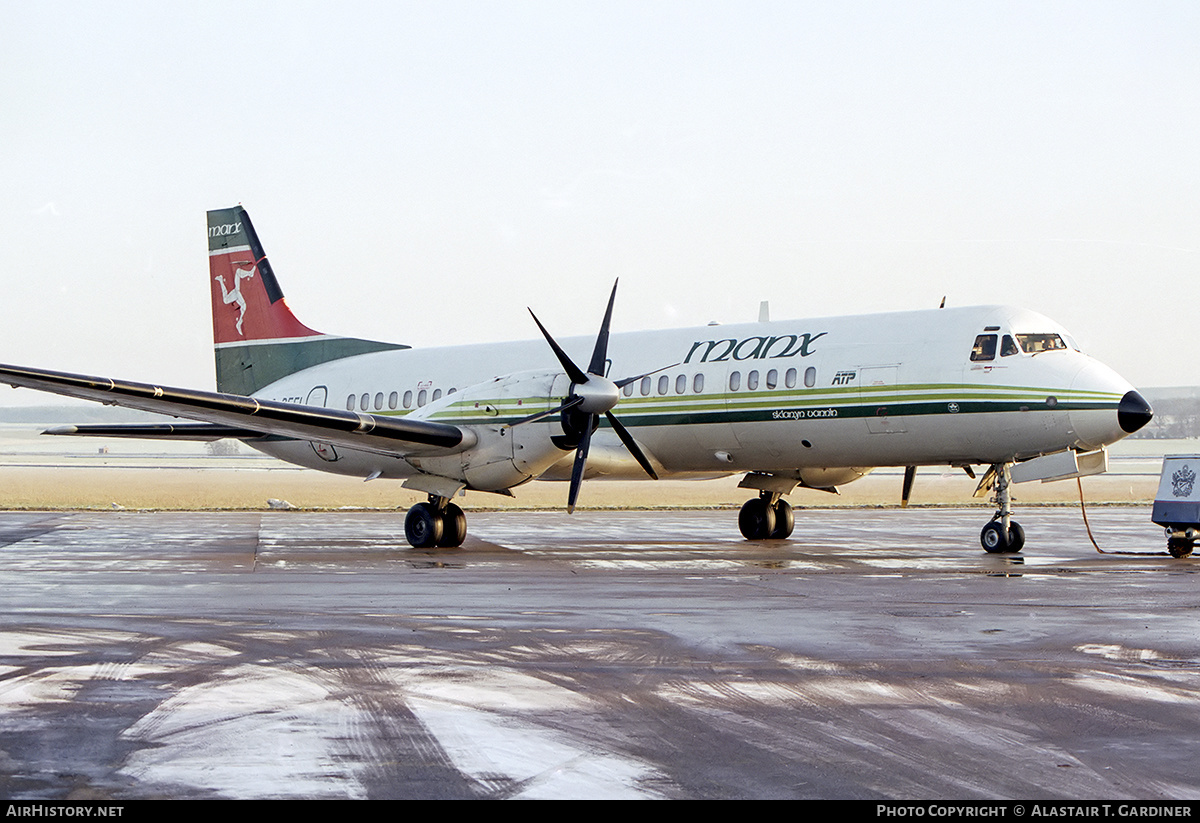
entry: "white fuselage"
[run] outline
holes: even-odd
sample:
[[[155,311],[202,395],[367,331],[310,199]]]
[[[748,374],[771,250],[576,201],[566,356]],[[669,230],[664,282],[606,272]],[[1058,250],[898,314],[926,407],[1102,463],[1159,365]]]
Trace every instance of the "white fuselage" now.
[[[653,373],[625,387],[614,411],[665,476],[706,477],[750,471],[786,474],[811,485],[835,485],[875,466],[993,464],[1069,449],[1092,450],[1125,437],[1117,419],[1117,404],[1132,387],[1110,369],[1075,349],[1064,329],[1043,316],[1017,308],[991,306],[614,334],[608,347],[611,380]],[[547,445],[562,429],[557,415],[509,429],[503,425],[559,404],[571,387],[544,341],[379,352],[339,360],[289,375],[256,393],[261,398],[451,423],[479,432],[487,455],[462,458],[462,464],[508,461],[504,468],[467,482],[470,488],[507,488],[522,478],[563,479],[568,475],[572,452]],[[404,477],[457,472],[414,458],[392,457],[280,438],[255,444],[258,449],[299,465],[358,476]],[[593,440],[587,476],[645,477],[605,423]],[[971,353],[979,338],[991,335],[996,345],[1008,335],[1059,335],[1067,347],[1033,353],[995,350],[990,358]],[[587,362],[594,341],[577,337],[562,344],[576,362]]]

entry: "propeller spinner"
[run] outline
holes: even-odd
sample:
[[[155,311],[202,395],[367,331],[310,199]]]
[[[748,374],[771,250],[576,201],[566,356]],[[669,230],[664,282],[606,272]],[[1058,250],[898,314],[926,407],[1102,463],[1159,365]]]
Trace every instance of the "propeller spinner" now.
[[[626,429],[610,410],[618,403],[622,387],[647,376],[643,374],[613,382],[603,375],[606,360],[610,326],[618,280],[614,285],[601,326],[587,371],[581,370],[557,343],[530,309],[531,315],[559,361],[571,382],[569,395],[559,407],[517,421],[514,425],[530,422],[558,413],[578,417],[574,422],[580,434],[576,448],[568,495],[568,512],[574,511],[586,464],[592,434],[599,424],[599,417],[603,415],[631,454],[650,477],[657,480],[658,476],[646,456]]]

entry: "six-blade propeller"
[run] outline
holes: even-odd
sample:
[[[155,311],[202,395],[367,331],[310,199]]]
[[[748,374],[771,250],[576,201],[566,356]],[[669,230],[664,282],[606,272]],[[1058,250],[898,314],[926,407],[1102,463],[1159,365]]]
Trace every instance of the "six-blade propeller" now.
[[[581,370],[561,348],[530,309],[530,313],[571,382],[569,395],[560,406],[513,422],[514,426],[542,419],[554,414],[563,414],[564,418],[574,417],[572,428],[580,432],[573,465],[568,496],[568,512],[574,511],[585,468],[593,431],[598,427],[600,416],[604,416],[630,453],[652,479],[659,479],[653,466],[629,433],[611,411],[620,398],[620,390],[627,385],[643,378],[645,374],[614,381],[604,376],[611,319],[617,286],[615,281],[587,371]]]

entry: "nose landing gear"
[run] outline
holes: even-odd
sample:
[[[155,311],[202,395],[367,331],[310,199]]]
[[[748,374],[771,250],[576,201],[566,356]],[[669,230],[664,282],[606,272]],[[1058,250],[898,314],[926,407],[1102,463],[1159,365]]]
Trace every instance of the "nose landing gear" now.
[[[986,552],[995,554],[1014,553],[1020,552],[1025,542],[1025,533],[1019,523],[1011,520],[1011,499],[1010,490],[1011,480],[1009,472],[1010,463],[993,464],[980,484],[977,494],[986,491],[989,485],[994,485],[997,510],[992,519],[981,531],[980,542]]]

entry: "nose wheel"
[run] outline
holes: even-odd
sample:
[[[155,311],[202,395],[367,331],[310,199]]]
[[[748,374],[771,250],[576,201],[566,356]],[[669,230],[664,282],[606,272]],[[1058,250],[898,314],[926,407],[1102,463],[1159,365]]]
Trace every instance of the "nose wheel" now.
[[[1005,530],[1000,520],[993,520],[982,529],[980,538],[983,549],[989,553],[999,554],[1019,552],[1023,546],[1025,541],[1024,531],[1020,524],[1013,521],[1009,521],[1009,528]]]
[[[1025,534],[1021,525],[1011,519],[1011,505],[1009,463],[993,464],[987,476],[980,485],[983,489],[990,478],[994,485],[997,510],[992,519],[981,531],[980,542],[986,552],[994,554],[1016,553],[1021,551],[1025,542]]]

